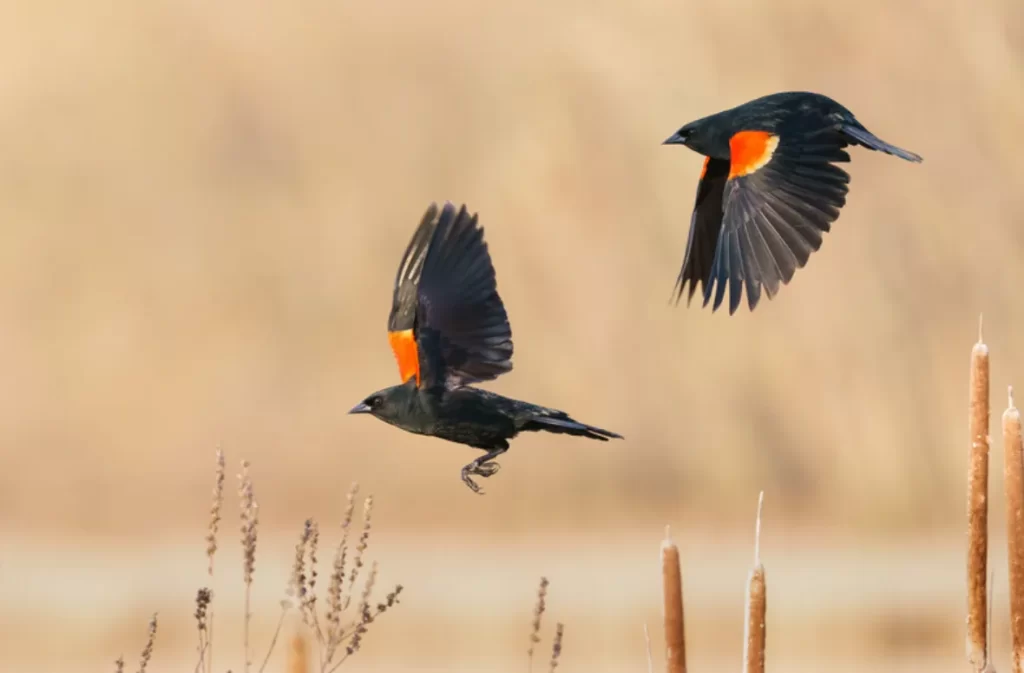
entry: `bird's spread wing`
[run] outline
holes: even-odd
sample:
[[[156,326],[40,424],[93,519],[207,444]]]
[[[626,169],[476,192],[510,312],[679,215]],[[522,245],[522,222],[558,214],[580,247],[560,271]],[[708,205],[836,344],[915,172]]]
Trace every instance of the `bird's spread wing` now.
[[[396,278],[394,300],[389,321],[389,335],[403,382],[416,375],[417,385],[446,385],[454,387],[477,381],[491,380],[510,370],[513,350],[510,327],[505,309],[496,288],[495,271],[476,216],[470,216],[463,205],[457,212],[452,204],[446,203],[440,212],[434,204],[427,211],[404,256]]]
[[[805,265],[811,253],[820,247],[823,233],[829,231],[846,199],[849,175],[832,162],[849,162],[849,156],[842,148],[850,143],[836,129],[818,127],[812,128],[782,128],[778,134],[761,131],[740,131],[729,140],[731,157],[723,188],[721,229],[704,292],[704,305],[708,303],[714,293],[713,310],[717,310],[723,301],[728,284],[730,315],[738,308],[745,285],[749,307],[752,311],[760,299],[762,286],[769,298],[791,279],[796,269]]]
[[[708,286],[709,277],[722,224],[722,203],[724,187],[729,170],[730,161],[706,157],[699,182],[694,209],[692,214],[688,240],[682,267],[676,282],[676,302],[681,298],[689,282],[688,303],[692,300],[699,280],[702,291]]]

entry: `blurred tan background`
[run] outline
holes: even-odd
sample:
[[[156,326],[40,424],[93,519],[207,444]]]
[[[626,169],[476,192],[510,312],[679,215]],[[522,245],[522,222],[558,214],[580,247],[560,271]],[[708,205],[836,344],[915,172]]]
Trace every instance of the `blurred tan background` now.
[[[330,541],[351,479],[377,497],[372,553],[382,564],[382,583],[405,583],[404,604],[373,628],[352,667],[372,671],[522,671],[537,577],[550,577],[549,617],[567,622],[563,671],[645,671],[642,623],[651,622],[656,656],[661,645],[658,547],[666,523],[682,548],[692,670],[735,670],[739,667],[742,605],[757,491],[766,490],[763,554],[769,575],[769,670],[963,670],[962,579],[968,356],[982,311],[993,356],[994,430],[1007,383],[1024,382],[1022,283],[1024,279],[1024,11],[1020,2],[667,2],[350,2],[8,2],[0,4],[0,613],[0,670],[26,672],[109,670],[118,653],[135,662],[152,610],[162,619],[151,672],[193,670],[193,592],[206,580],[203,544],[215,448],[228,455],[230,491],[240,458],[251,459],[262,518],[254,628],[265,643],[302,519],[316,516]],[[685,122],[772,91],[818,90],[847,105],[876,135],[926,157],[920,166],[854,148],[849,202],[822,248],[774,300],[733,316],[667,302],[683,253],[701,157],[659,142]],[[396,264],[426,205],[447,198],[481,213],[515,338],[515,371],[486,387],[569,412],[628,438],[607,444],[533,434],[517,439],[483,498],[472,495],[457,476],[475,452],[344,413],[365,395],[398,380],[384,331]],[[240,670],[237,512],[233,496],[227,509],[218,580],[218,668]],[[1006,669],[1005,553],[995,541],[997,664]],[[1002,526],[1002,497],[993,495],[992,523]]]

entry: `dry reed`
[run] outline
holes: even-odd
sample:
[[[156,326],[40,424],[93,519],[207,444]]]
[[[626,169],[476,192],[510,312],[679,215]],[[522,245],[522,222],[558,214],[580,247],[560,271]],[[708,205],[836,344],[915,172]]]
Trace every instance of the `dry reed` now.
[[[966,656],[973,669],[979,673],[984,670],[988,659],[987,642],[987,594],[988,510],[990,389],[989,378],[989,351],[983,340],[981,321],[979,317],[979,336],[971,354],[969,399],[970,403],[970,438],[968,476],[967,516],[968,520]]]
[[[1004,483],[1007,517],[1007,530],[1011,633],[1012,639],[1012,669],[1014,673],[1022,673],[1024,662],[1024,461],[1022,451],[1020,414],[1014,404],[1012,387],[1010,387],[1008,406],[1002,417],[1002,424],[1004,440]]]
[[[302,528],[278,621],[258,671],[262,673],[268,665],[290,609],[298,608],[302,624],[313,632],[312,640],[305,635],[300,635],[306,648],[301,656],[303,670],[313,669],[308,650],[314,641],[319,659],[317,670],[321,673],[331,673],[358,650],[371,624],[398,603],[403,587],[399,584],[375,605],[372,598],[378,575],[378,564],[373,562],[362,587],[357,586],[370,538],[373,497],[364,500],[362,531],[354,550],[352,567],[346,578],[346,560],[349,556],[349,530],[353,520],[358,484],[353,484],[348,494],[342,525],[342,538],[337,548],[327,589],[325,622],[321,622],[317,596],[320,529],[315,519],[307,519]],[[242,461],[238,477],[243,557],[242,578],[245,585],[245,606],[243,636],[246,671],[252,666],[252,650],[250,646],[251,592],[254,579],[259,517],[248,461]],[[197,671],[211,672],[213,593],[208,587],[197,591],[195,616],[199,638]],[[216,523],[220,517],[220,497],[223,481],[223,453],[218,452],[214,498],[207,541],[208,571],[212,573],[212,555],[216,550]],[[288,671],[294,670],[296,641],[293,636],[287,660]],[[348,617],[345,613],[354,596],[360,596],[357,611]]]
[[[681,571],[678,547],[671,539],[669,527],[667,525],[661,548],[663,584],[664,609],[663,616],[665,635],[666,659],[666,673],[686,673],[684,621]]]
[[[764,568],[760,559],[760,544],[761,518],[763,503],[763,490],[759,496],[755,530],[754,564],[748,576],[744,630],[744,649],[743,653],[744,673],[765,673],[766,622],[766,581]]]

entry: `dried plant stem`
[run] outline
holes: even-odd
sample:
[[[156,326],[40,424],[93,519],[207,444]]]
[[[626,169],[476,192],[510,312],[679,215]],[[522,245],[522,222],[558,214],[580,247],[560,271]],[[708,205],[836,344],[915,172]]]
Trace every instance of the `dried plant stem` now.
[[[759,497],[755,528],[755,541],[754,564],[748,576],[744,630],[744,673],[765,673],[766,620],[766,581],[764,568],[760,560],[759,550],[763,496],[763,490]]]
[[[531,625],[530,645],[528,651],[528,670],[532,672],[533,658],[535,647],[540,641],[540,634],[542,618],[546,608],[546,595],[549,582],[546,577],[541,577],[537,595],[537,600],[534,611],[534,618]]]
[[[282,629],[284,620],[288,610],[286,606],[282,604],[282,609],[280,613],[279,618],[265,656],[259,669],[259,673],[263,673],[265,669],[278,640],[280,633]]]
[[[988,536],[989,428],[990,405],[989,362],[988,347],[984,344],[979,318],[979,339],[972,349],[970,373],[970,438],[968,476],[967,516],[968,520],[966,656],[974,671],[982,672],[988,661],[986,595]]]
[[[555,673],[562,651],[562,646],[564,634],[564,624],[560,622],[556,624],[556,632],[553,640],[551,661],[550,661],[548,673]]]
[[[666,657],[666,673],[686,673],[684,621],[681,568],[678,548],[671,539],[668,526],[666,526],[665,537],[661,545],[664,609],[663,616],[665,635]]]
[[[1011,632],[1012,640],[1012,672],[1024,673],[1024,455],[1022,449],[1020,412],[1014,406],[1012,386],[1009,390],[1009,405],[1002,418],[1004,442],[1004,484],[1007,513],[1008,557]]]
[[[243,638],[244,650],[244,669],[246,673],[251,669],[251,651],[249,642],[251,617],[251,590],[255,565],[255,556],[257,544],[258,528],[258,504],[254,495],[253,485],[248,469],[250,464],[244,459],[241,464],[241,473],[239,477],[239,489],[241,517],[241,539],[243,551],[243,580],[245,585]]]

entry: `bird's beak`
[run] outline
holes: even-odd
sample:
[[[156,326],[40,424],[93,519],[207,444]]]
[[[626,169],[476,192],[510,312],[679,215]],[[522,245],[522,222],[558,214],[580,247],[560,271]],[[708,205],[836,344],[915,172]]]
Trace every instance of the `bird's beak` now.
[[[366,404],[361,402],[351,409],[348,413],[351,414],[370,413],[370,407]]]
[[[685,139],[677,132],[668,137],[662,144],[664,145],[679,144],[685,144]]]

